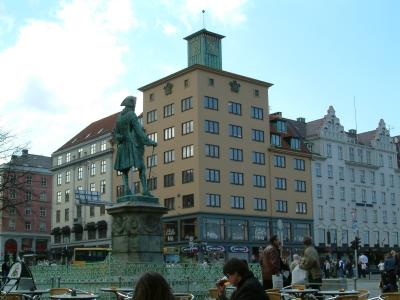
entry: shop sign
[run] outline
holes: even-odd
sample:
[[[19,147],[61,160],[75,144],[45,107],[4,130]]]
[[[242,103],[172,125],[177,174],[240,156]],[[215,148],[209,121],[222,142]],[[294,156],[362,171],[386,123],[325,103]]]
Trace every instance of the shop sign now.
[[[199,247],[195,246],[186,246],[181,248],[181,252],[186,253],[197,253],[199,251]]]
[[[235,253],[248,253],[249,251],[248,247],[246,246],[230,246],[230,252]]]
[[[206,249],[209,252],[225,252],[225,247],[223,246],[207,246]]]
[[[165,237],[167,242],[172,242],[176,241],[177,234],[176,225],[174,224],[168,224],[165,231]]]

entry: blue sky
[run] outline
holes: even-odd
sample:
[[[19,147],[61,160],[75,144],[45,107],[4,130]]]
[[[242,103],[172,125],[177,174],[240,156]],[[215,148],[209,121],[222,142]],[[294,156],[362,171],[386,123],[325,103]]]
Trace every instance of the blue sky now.
[[[186,43],[183,38],[203,27],[201,10],[205,9],[206,29],[227,36],[223,41],[223,69],[229,71],[273,83],[270,93],[270,112],[280,111],[288,118],[304,117],[309,121],[323,117],[331,104],[346,130],[356,128],[353,100],[355,96],[357,111],[357,130],[361,132],[375,129],[382,117],[394,136],[400,133],[400,120],[397,116],[400,97],[400,41],[398,33],[400,29],[400,1],[338,0],[279,0],[274,1],[236,0],[212,0],[106,1],[0,0],[0,127],[15,132],[22,143],[29,142],[32,153],[49,155],[91,122],[120,110],[120,103],[125,96],[131,94],[141,97],[137,88],[187,66]]]

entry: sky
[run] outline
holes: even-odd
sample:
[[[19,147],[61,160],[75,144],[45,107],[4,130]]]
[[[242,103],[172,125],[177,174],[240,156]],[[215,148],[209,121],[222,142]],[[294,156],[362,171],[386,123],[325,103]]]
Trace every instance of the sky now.
[[[187,67],[187,45],[183,38],[203,28],[227,36],[222,40],[223,70],[273,83],[269,91],[270,112],[282,112],[284,117],[291,118],[303,117],[308,121],[322,118],[331,104],[346,130],[357,128],[360,133],[378,128],[379,119],[384,119],[393,136],[400,134],[400,120],[398,113],[400,106],[400,17],[400,1],[390,0],[175,0],[74,0],[66,1],[44,0],[0,0],[0,130],[12,132],[20,144],[29,144],[30,153],[49,156],[71,138],[91,123],[121,110],[120,104],[127,95],[138,96],[137,114],[142,111],[142,94],[136,89],[167,75]]]

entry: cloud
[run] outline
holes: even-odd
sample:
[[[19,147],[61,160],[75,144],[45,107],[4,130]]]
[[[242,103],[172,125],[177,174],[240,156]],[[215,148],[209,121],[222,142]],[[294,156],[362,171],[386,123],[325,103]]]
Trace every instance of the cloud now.
[[[32,19],[27,21],[19,29],[15,44],[0,53],[0,81],[2,86],[0,103],[1,119],[12,122],[16,132],[30,132],[33,147],[40,145],[49,145],[45,140],[47,131],[53,139],[59,139],[58,145],[62,144],[70,137],[93,121],[104,116],[104,111],[113,113],[119,105],[109,99],[110,95],[119,94],[118,82],[127,70],[123,60],[128,48],[124,34],[136,28],[139,24],[130,0],[105,1],[76,1],[62,2],[52,21],[47,21]],[[48,149],[47,155],[56,149]]]
[[[171,24],[169,23],[167,23],[163,25],[163,29],[164,33],[168,35],[175,34],[177,32],[177,28]]]

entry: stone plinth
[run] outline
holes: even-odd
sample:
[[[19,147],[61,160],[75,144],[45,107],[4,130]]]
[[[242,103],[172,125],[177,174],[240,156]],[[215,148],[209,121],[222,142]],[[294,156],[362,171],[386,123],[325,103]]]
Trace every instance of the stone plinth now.
[[[111,207],[107,208],[107,212],[112,216],[112,254],[114,258],[121,261],[134,262],[145,262],[158,263],[163,261],[162,251],[163,243],[163,236],[161,220],[161,216],[167,212],[167,209],[159,204],[158,198],[145,196],[125,196],[123,199],[119,198],[118,203]]]

